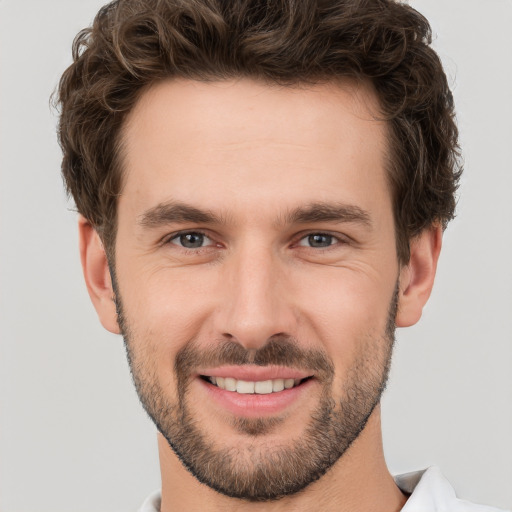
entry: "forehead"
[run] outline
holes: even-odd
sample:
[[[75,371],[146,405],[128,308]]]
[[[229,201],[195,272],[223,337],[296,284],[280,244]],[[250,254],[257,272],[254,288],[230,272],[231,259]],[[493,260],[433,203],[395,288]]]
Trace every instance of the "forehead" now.
[[[287,208],[294,208],[302,204],[321,201],[352,202],[390,202],[385,172],[386,150],[386,124],[375,119],[379,109],[375,94],[364,84],[326,84],[291,87],[271,86],[246,79],[236,81],[202,82],[183,80],[170,80],[157,83],[144,92],[126,121],[123,132],[123,187],[118,210],[129,207],[133,213],[166,201],[177,200],[216,210],[222,207],[237,206],[248,213],[261,210],[264,205],[280,204]]]

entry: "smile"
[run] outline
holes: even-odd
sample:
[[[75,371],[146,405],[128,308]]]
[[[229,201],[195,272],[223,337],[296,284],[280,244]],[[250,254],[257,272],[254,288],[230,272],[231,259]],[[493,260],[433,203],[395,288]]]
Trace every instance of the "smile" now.
[[[262,395],[281,392],[286,389],[290,389],[300,385],[301,383],[309,378],[301,379],[295,379],[291,378],[283,379],[282,378],[266,380],[250,381],[238,379],[231,377],[202,376],[202,378],[220,389],[241,394],[258,394]]]
[[[225,365],[217,367],[199,369],[195,376],[200,389],[207,395],[208,408],[210,402],[214,404],[214,411],[225,410],[238,417],[248,417],[259,418],[273,416],[283,413],[290,408],[310,399],[312,390],[315,389],[317,380],[314,373],[309,371],[273,365],[263,367],[255,365]]]

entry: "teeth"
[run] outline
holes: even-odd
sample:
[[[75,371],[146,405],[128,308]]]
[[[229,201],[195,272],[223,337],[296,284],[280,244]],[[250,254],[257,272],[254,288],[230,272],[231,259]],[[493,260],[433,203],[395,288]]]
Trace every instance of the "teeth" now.
[[[293,387],[295,382],[294,379],[285,379],[284,381],[284,385],[285,389],[289,389]]]
[[[233,378],[225,378],[225,385],[224,389],[228,390],[229,391],[236,391],[237,381]]]
[[[273,389],[273,387],[272,380],[268,380],[266,381],[261,381],[255,382],[254,386],[254,390],[256,394],[267,394],[272,393]]]
[[[272,391],[274,392],[278,392],[284,390],[284,380],[282,379],[277,379],[272,381]]]
[[[262,381],[248,381],[238,380],[228,377],[208,377],[208,379],[211,383],[224,390],[236,392],[242,394],[269,394],[273,392],[279,392],[285,389],[290,389],[301,383],[301,379],[277,379]]]
[[[237,393],[248,394],[253,394],[255,389],[255,383],[241,380],[238,380],[237,383],[236,387],[236,391]]]

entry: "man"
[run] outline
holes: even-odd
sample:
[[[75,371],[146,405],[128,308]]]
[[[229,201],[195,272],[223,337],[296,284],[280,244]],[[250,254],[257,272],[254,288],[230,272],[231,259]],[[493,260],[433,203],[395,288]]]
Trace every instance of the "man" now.
[[[395,328],[416,324],[432,289],[443,230],[453,216],[460,169],[452,99],[439,59],[429,46],[430,30],[427,21],[411,8],[388,0],[319,2],[134,1],[111,3],[100,11],[91,29],[81,32],[74,43],[74,63],[64,74],[58,91],[61,104],[60,140],[64,153],[63,174],[81,215],[79,225],[82,264],[89,293],[105,329],[124,335],[129,363],[140,400],[158,429],[163,492],[148,499],[141,510],[274,510],[371,511],[493,510],[459,501],[437,470],[391,478],[382,451],[379,402],[388,376]]]

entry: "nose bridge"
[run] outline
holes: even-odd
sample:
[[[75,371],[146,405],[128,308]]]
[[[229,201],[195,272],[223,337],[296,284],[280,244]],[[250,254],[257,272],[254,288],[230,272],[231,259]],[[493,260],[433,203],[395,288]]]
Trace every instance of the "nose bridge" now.
[[[274,254],[271,247],[266,247],[256,241],[247,241],[231,255],[225,265],[225,278],[222,284],[224,291],[223,296],[224,302],[219,305],[220,310],[217,329],[221,335],[232,338],[248,349],[253,348],[258,348],[264,345],[270,337],[279,334],[289,334],[292,327],[293,315],[291,304],[287,303],[285,291],[285,280],[283,265],[278,255]]]

